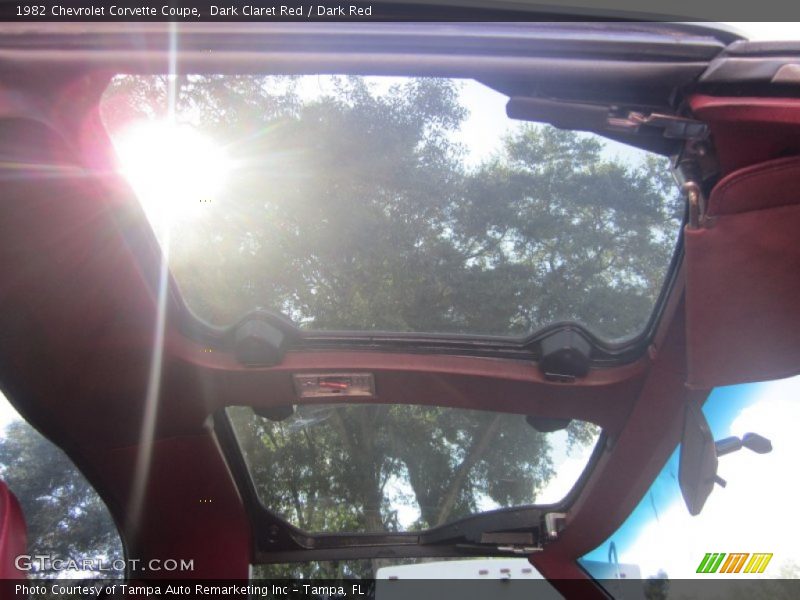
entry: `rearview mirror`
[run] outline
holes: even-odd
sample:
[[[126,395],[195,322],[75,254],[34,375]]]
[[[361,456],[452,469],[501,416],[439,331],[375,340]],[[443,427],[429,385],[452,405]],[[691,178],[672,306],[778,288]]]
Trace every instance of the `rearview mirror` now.
[[[689,403],[686,408],[679,460],[679,484],[683,498],[691,515],[695,516],[700,513],[716,482],[724,488],[727,483],[717,475],[718,457],[746,448],[758,454],[765,454],[772,451],[772,445],[770,440],[756,433],[746,433],[741,439],[734,436],[715,442],[706,419],[700,408],[693,403]]]
[[[707,422],[700,408],[693,403],[689,403],[686,408],[679,460],[679,483],[682,495],[690,514],[695,516],[700,513],[713,488],[717,474],[718,458],[714,440]]]

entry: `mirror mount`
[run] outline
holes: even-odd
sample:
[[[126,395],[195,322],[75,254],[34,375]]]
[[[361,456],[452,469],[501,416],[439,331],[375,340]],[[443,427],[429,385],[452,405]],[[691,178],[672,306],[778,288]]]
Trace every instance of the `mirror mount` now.
[[[715,442],[715,449],[718,457],[735,452],[743,448],[747,448],[756,453],[761,454],[765,454],[772,451],[771,441],[755,433],[747,433],[741,438],[733,436]]]

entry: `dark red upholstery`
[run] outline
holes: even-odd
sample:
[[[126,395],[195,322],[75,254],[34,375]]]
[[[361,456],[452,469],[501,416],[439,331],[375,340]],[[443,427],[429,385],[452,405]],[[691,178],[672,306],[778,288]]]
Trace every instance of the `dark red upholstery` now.
[[[711,129],[722,175],[727,175],[745,167],[760,164],[773,159],[800,154],[800,99],[792,98],[716,97],[695,94],[689,100],[694,116],[708,124]]]
[[[24,515],[16,498],[5,483],[0,480],[0,579],[25,578],[25,572],[18,570],[15,564],[15,558],[26,553],[27,541],[27,533]]]
[[[737,170],[718,183],[709,200],[709,226],[698,229],[686,229],[687,348],[690,386],[704,388],[792,376],[800,371],[800,156],[769,161]]]
[[[800,183],[800,155],[768,161],[738,170],[724,178],[715,186],[709,200],[708,215],[714,217],[774,208],[800,203],[800,194],[798,194],[798,183]]]

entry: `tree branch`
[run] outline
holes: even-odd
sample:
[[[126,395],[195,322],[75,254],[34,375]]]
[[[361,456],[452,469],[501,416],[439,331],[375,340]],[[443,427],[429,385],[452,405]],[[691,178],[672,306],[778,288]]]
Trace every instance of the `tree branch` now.
[[[498,430],[500,424],[501,414],[496,414],[486,426],[472,446],[464,459],[457,469],[443,497],[436,525],[441,525],[447,521],[453,509],[458,498],[458,494],[470,470],[482,457]]]

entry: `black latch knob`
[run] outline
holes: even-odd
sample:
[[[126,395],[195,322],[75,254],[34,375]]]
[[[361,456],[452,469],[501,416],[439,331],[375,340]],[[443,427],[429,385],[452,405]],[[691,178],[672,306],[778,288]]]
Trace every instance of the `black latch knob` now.
[[[563,330],[552,333],[541,341],[541,358],[539,364],[540,369],[546,377],[558,380],[568,381],[585,376],[588,372],[590,364],[590,356],[591,348],[590,344],[579,332],[572,330]]]
[[[250,319],[240,324],[235,330],[235,354],[239,363],[248,366],[274,366],[281,362],[285,353],[286,337],[283,332],[265,321],[257,319]]]

